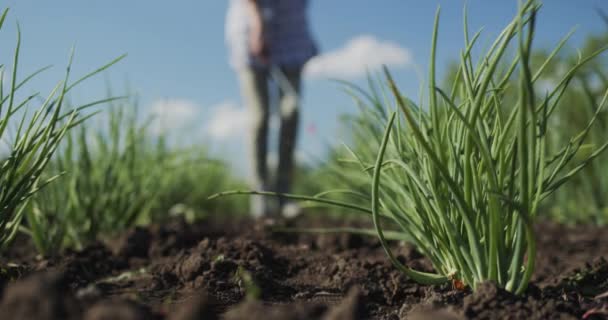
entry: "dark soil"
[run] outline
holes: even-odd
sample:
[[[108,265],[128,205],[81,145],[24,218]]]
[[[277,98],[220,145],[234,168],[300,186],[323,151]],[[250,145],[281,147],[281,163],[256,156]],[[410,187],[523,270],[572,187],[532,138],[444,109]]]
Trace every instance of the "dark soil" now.
[[[37,257],[28,241],[18,241],[15,250],[0,258],[0,319],[170,319],[174,320],[213,319],[512,319],[608,319],[608,281],[608,228],[583,226],[568,227],[547,223],[538,224],[539,251],[536,275],[526,294],[518,297],[498,288],[491,283],[485,283],[474,293],[453,288],[451,284],[442,286],[422,286],[413,282],[393,268],[375,239],[349,235],[272,234],[264,222],[243,220],[236,222],[203,221],[190,225],[180,219],[147,228],[136,228],[115,239],[95,244],[79,252],[69,251],[59,257]],[[431,270],[430,263],[410,246],[394,243],[395,249],[403,262],[422,270]],[[319,226],[319,221],[304,220],[291,223],[301,226]]]

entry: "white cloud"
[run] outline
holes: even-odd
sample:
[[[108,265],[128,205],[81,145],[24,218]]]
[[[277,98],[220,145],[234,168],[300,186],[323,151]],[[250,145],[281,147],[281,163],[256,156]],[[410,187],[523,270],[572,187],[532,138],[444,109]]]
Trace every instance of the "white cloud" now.
[[[405,67],[413,64],[413,57],[411,51],[393,42],[380,40],[371,35],[360,35],[348,41],[344,47],[320,55],[312,59],[307,65],[305,71],[306,76],[313,78],[332,78],[351,79],[364,76],[367,70],[375,70],[379,68],[383,65],[390,67]]]
[[[150,110],[153,115],[159,119],[152,128],[155,133],[157,133],[184,128],[192,124],[193,120],[195,120],[202,110],[201,107],[192,101],[184,99],[162,99],[164,100],[159,100],[153,103]]]
[[[225,140],[240,137],[245,133],[248,127],[249,115],[246,109],[238,106],[237,104],[231,101],[226,101],[210,108],[212,113],[209,119],[209,121],[205,129],[205,133],[217,140]]]

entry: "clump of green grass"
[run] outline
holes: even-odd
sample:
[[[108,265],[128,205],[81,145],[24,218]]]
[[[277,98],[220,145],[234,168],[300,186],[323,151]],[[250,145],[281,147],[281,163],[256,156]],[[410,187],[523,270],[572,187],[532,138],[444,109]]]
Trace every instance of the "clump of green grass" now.
[[[43,174],[58,146],[70,129],[87,119],[82,114],[82,110],[107,100],[97,101],[69,110],[65,109],[65,100],[68,92],[83,81],[107,68],[118,61],[121,57],[69,84],[70,68],[73,59],[70,58],[65,78],[57,84],[41,105],[32,114],[29,105],[41,96],[37,94],[30,95],[21,101],[19,97],[23,96],[23,90],[29,82],[48,67],[40,69],[33,73],[24,77],[19,76],[19,65],[21,37],[18,27],[17,42],[13,57],[11,76],[7,86],[2,75],[8,70],[5,64],[0,64],[0,140],[8,142],[6,154],[0,162],[0,251],[5,249],[13,240],[21,224],[26,206],[31,197],[53,182],[58,176],[47,176]],[[4,9],[0,17],[0,30],[6,20],[8,9]]]
[[[564,223],[585,223],[604,224],[608,223],[608,203],[605,198],[608,193],[608,159],[607,154],[602,154],[553,195],[543,210],[552,218]],[[607,57],[602,55],[580,69],[572,80],[570,88],[563,96],[554,116],[550,136],[549,149],[558,148],[561,143],[584,128],[597,111],[598,104],[608,87]],[[592,55],[606,45],[608,38],[608,31],[598,35],[591,35],[586,38],[585,43],[580,50],[571,50],[563,52],[546,67],[549,71],[541,76],[541,81],[550,85],[556,83],[563,74],[583,57]],[[604,109],[596,117],[595,124],[585,139],[582,150],[589,152],[605,142],[608,125],[608,113]],[[543,61],[549,53],[540,50],[532,57],[539,61]]]
[[[563,92],[549,124],[551,128],[548,135],[547,150],[549,154],[560,149],[571,137],[576,135],[587,126],[590,120],[595,116],[595,125],[589,131],[579,153],[582,157],[604,143],[606,139],[606,128],[608,128],[608,114],[605,109],[596,115],[596,110],[608,86],[608,75],[606,55],[597,57],[581,66],[569,79],[568,89]],[[568,183],[554,193],[539,209],[539,215],[567,224],[580,223],[604,224],[608,222],[608,206],[604,196],[608,193],[608,170],[604,167],[608,160],[607,154],[602,154],[595,161],[591,162],[578,174],[570,179]],[[597,55],[606,45],[608,38],[608,32],[595,35],[588,35],[581,48],[560,50],[557,54],[544,48],[536,49],[531,53],[531,70],[537,70],[542,67],[543,71],[535,81],[535,94],[538,99],[543,99],[547,93],[547,89],[553,89],[571,69],[588,57]],[[510,104],[517,99],[517,79],[512,78],[503,92],[505,104]],[[450,87],[455,81],[459,68],[458,63],[452,63],[445,77],[445,86]],[[572,169],[579,164],[576,157],[566,169]],[[601,12],[599,13],[607,23],[606,16]],[[509,65],[500,67],[507,69]]]
[[[547,64],[563,46],[567,38],[563,39],[540,67],[534,71],[529,67],[536,20],[540,5],[537,1],[530,0],[520,6],[518,14],[475,63],[472,52],[480,32],[470,37],[465,15],[465,45],[452,89],[446,91],[436,86],[435,55],[437,43],[439,10],[436,18],[432,42],[427,105],[418,105],[401,94],[389,72],[385,70],[385,82],[356,101],[370,111],[353,123],[354,129],[366,141],[357,149],[352,149],[352,160],[359,164],[360,172],[350,173],[356,179],[366,176],[371,189],[369,196],[371,205],[367,207],[321,197],[289,196],[296,199],[314,201],[371,214],[376,233],[389,258],[396,267],[416,281],[425,284],[439,284],[451,281],[475,288],[482,281],[494,281],[499,286],[519,295],[525,291],[534,269],[536,246],[533,224],[541,202],[606,149],[608,144],[604,143],[586,155],[581,155],[581,146],[606,102],[607,92],[587,125],[552,154],[547,153],[547,134],[549,121],[576,71],[599,52],[577,62],[560,80],[556,88],[541,98],[536,97],[534,86]],[[417,271],[399,262],[387,243],[388,238],[408,238],[433,263],[435,274]],[[511,78],[516,78],[515,100],[507,96]],[[248,193],[235,190],[227,194]]]
[[[61,249],[64,245],[80,247],[96,239],[101,234],[112,234],[135,224],[138,218],[153,206],[161,173],[165,168],[167,154],[152,142],[147,134],[147,123],[139,124],[136,111],[120,104],[110,106],[99,128],[89,125],[80,127],[66,137],[66,144],[61,147],[45,173],[49,176],[63,175],[60,179],[36,196],[28,213],[27,226],[38,249],[44,253],[51,253]]]
[[[592,162],[562,188],[553,195],[545,209],[548,216],[562,223],[590,223],[602,225],[608,223],[608,202],[604,199],[608,191],[608,174],[606,166],[608,159],[605,153],[599,156],[597,160]],[[604,110],[595,116],[598,103],[602,98],[601,94],[596,90],[592,89],[584,77],[578,77],[576,83],[581,86],[566,95],[553,130],[551,134],[551,147],[555,144],[559,144],[567,135],[580,130],[584,127],[584,122],[596,116],[596,125],[591,129],[584,142],[581,154],[589,153],[602,144],[606,139],[606,131],[608,124],[608,113]],[[602,91],[608,90],[608,86],[602,86]]]
[[[228,216],[242,214],[246,212],[247,205],[246,201],[231,199],[225,199],[221,201],[207,201],[208,196],[219,189],[243,188],[247,183],[233,175],[229,166],[221,159],[215,158],[201,145],[187,148],[179,147],[170,148],[169,151],[173,156],[158,185],[159,190],[155,204],[151,209],[148,221],[162,221],[177,215],[182,215],[189,221],[200,219],[212,215]]]
[[[397,267],[419,282],[432,283],[455,279],[473,287],[482,281],[491,280],[510,291],[521,294],[526,288],[533,271],[536,251],[533,222],[542,201],[604,150],[608,145],[604,143],[570,170],[564,170],[579,152],[585,138],[606,101],[606,95],[591,120],[584,129],[553,155],[546,155],[547,124],[572,76],[586,61],[580,61],[571,69],[554,90],[541,99],[536,98],[533,85],[543,71],[542,65],[534,74],[530,68],[530,55],[537,13],[540,7],[536,1],[529,1],[520,8],[519,14],[501,34],[477,65],[473,64],[470,51],[479,33],[470,41],[465,27],[466,48],[462,53],[459,74],[449,95],[435,86],[434,65],[437,27],[433,39],[428,113],[403,97],[387,72],[388,87],[393,94],[404,121],[393,125],[397,115],[392,113],[373,169],[372,182],[372,210],[377,232],[389,257]],[[438,274],[425,274],[408,268],[395,259],[383,236],[381,217],[388,218],[410,235],[417,246],[433,263]],[[519,73],[516,105],[505,105],[504,88],[515,71]],[[506,51],[513,39],[518,39],[517,54],[504,74],[499,75],[496,68],[507,58]]]
[[[189,148],[174,146],[167,142],[167,133],[155,133],[150,126],[157,119],[151,118],[142,119],[138,114],[137,102],[132,99],[123,99],[119,101],[113,101],[96,117],[97,123],[89,122],[66,136],[65,143],[58,150],[44,174],[48,176],[62,176],[35,196],[27,211],[27,222],[24,228],[31,236],[39,252],[46,254],[55,254],[66,247],[80,248],[101,237],[108,237],[135,225],[164,221],[175,215],[184,215],[189,221],[211,213],[243,210],[236,201],[210,202],[206,198],[217,186],[234,187],[242,185],[230,173],[221,161],[210,159],[202,146]]]
[[[565,170],[579,152],[585,138],[606,102],[606,95],[589,123],[554,154],[547,156],[547,124],[572,76],[586,61],[579,61],[566,75],[554,90],[541,99],[536,98],[533,85],[543,71],[543,65],[534,74],[530,68],[530,56],[537,12],[540,7],[536,1],[529,1],[520,8],[519,14],[503,32],[476,66],[472,62],[470,51],[478,35],[471,40],[466,36],[466,47],[461,56],[460,73],[450,94],[436,87],[433,62],[431,68],[428,113],[403,97],[387,72],[388,85],[406,122],[396,124],[396,134],[390,138],[396,116],[392,114],[375,164],[372,179],[372,210],[377,232],[390,258],[397,267],[421,283],[433,283],[448,279],[456,279],[475,288],[482,281],[491,280],[510,291],[520,294],[525,290],[533,271],[536,251],[533,222],[541,202],[606,148],[606,143],[578,161],[574,168]],[[387,217],[408,233],[421,251],[431,259],[438,273],[433,275],[420,273],[404,266],[395,259],[384,239],[380,217]],[[519,72],[516,106],[504,105],[503,88],[515,72]],[[512,39],[518,39],[517,54],[504,74],[498,76],[496,67],[506,58],[506,51]],[[432,51],[433,61],[437,34],[435,30]],[[560,50],[562,43],[553,52]]]

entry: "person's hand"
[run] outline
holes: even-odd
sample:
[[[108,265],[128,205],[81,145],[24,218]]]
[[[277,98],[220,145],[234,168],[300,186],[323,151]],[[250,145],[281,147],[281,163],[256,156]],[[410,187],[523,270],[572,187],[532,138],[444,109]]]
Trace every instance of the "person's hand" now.
[[[250,32],[249,41],[249,48],[251,55],[257,59],[262,63],[267,64],[269,59],[268,52],[268,43],[265,34],[261,28],[255,28]]]
[[[265,31],[265,24],[262,12],[257,0],[250,0],[247,2],[249,5],[249,11],[252,21],[250,28],[248,43],[249,49],[249,53],[259,62],[263,64],[268,64],[269,60],[268,47],[268,43]]]

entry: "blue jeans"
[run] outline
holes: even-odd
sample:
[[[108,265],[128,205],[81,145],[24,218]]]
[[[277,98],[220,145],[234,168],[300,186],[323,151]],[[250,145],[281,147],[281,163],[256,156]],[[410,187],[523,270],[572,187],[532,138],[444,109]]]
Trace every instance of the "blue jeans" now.
[[[278,68],[273,70],[248,68],[239,72],[241,91],[244,102],[250,113],[251,121],[248,147],[250,153],[249,157],[251,174],[250,183],[253,188],[259,191],[271,191],[281,193],[289,193],[292,181],[294,168],[294,154],[297,138],[301,84],[301,68]],[[271,183],[267,160],[268,150],[268,138],[270,111],[270,104],[269,81],[272,73],[273,80],[278,84],[279,90],[278,101],[280,116],[280,123],[278,157],[278,164],[275,181]],[[253,195],[250,210],[254,216],[261,216],[278,214],[286,200],[279,196],[275,206],[271,205],[271,198]]]

